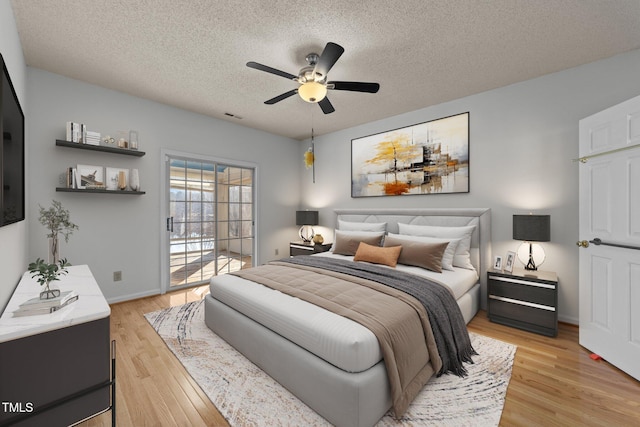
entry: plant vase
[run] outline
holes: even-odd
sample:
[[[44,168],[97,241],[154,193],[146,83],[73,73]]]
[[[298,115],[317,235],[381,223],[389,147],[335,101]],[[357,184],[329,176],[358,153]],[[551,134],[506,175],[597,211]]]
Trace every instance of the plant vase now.
[[[48,238],[49,253],[49,257],[48,262],[51,264],[58,264],[60,257],[59,250],[60,252],[60,244],[57,234],[56,236]]]
[[[61,293],[59,288],[52,287],[51,282],[47,282],[44,289],[40,294],[39,296],[41,300],[51,299],[54,298],[59,297]]]

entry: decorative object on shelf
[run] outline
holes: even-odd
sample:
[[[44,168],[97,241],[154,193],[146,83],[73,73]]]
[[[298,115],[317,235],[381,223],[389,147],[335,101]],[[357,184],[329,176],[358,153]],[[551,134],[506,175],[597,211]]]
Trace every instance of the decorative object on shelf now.
[[[66,267],[70,265],[65,258],[53,263],[47,263],[38,257],[35,262],[30,263],[28,267],[29,271],[41,286],[45,286],[44,290],[40,293],[40,299],[48,299],[55,298],[60,296],[60,289],[51,288],[51,282],[58,281],[60,276],[68,273]]]
[[[550,215],[513,215],[513,239],[523,241],[518,250],[517,254],[518,258],[525,266],[526,270],[534,271],[545,261],[545,253],[541,246],[532,242],[546,242],[550,241]]]
[[[120,174],[123,173],[124,175],[124,182],[125,186],[129,179],[129,169],[118,168],[106,167],[106,177],[105,181],[107,190],[122,190],[120,183]]]
[[[103,145],[109,147],[117,147],[116,140],[112,137],[108,135],[107,135],[101,139],[101,145]]]
[[[118,189],[122,191],[126,189],[127,185],[127,181],[126,176],[124,171],[119,171],[118,174],[118,185],[117,183]]]
[[[421,194],[469,193],[469,112],[460,114],[352,140],[352,197],[385,196],[393,196]]]
[[[129,149],[136,150],[138,149],[138,131],[134,130],[130,130],[129,135]]]
[[[493,267],[494,270],[497,271],[502,271],[502,257],[500,256],[495,256]]]
[[[139,174],[138,169],[133,168],[135,169],[131,169],[129,183],[130,189],[133,191],[139,191],[140,187]]]
[[[63,208],[62,203],[53,199],[52,205],[48,210],[40,206],[39,222],[49,230],[47,237],[49,240],[49,260],[56,264],[59,260],[59,234],[63,234],[66,243],[73,231],[79,229],[77,225],[71,222],[69,211]]]
[[[315,244],[323,244],[324,240],[323,236],[320,234],[315,234],[313,238],[314,245]]]
[[[104,179],[104,170],[103,166],[87,165],[83,165],[77,164],[77,176],[79,180],[77,184],[77,188],[83,189],[92,188],[105,188]]]
[[[310,226],[318,225],[318,211],[303,210],[305,211],[296,211],[296,225],[300,225],[299,235],[303,242],[310,243],[314,235],[314,229]]]

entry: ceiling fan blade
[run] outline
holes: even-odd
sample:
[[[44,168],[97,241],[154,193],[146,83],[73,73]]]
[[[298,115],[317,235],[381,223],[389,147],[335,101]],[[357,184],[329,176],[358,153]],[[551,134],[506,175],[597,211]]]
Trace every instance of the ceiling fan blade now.
[[[298,92],[298,89],[294,89],[292,90],[287,92],[268,100],[263,103],[270,105],[274,104],[294,95]]]
[[[297,79],[297,76],[277,69],[258,63],[251,61],[246,63],[246,65],[251,68],[284,77],[288,79],[293,80]]]
[[[377,93],[380,87],[378,83],[359,82],[341,81],[332,81],[327,83],[327,86],[333,85],[333,90],[353,91],[358,92]]]
[[[335,111],[335,109],[327,97],[326,97],[319,101],[318,103],[322,110],[324,114],[329,114]]]
[[[318,60],[317,64],[315,65],[314,72],[321,75],[322,77],[326,76],[331,68],[332,68],[344,51],[344,48],[337,44],[330,42],[328,42]]]

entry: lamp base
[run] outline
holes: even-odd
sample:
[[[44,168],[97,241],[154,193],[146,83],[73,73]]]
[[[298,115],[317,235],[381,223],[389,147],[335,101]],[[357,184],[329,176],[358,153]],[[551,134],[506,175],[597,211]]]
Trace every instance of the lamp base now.
[[[306,232],[306,227],[309,227],[304,225],[300,228],[299,233],[299,235],[303,243],[311,243],[313,238],[315,234],[313,228],[309,226],[310,234]]]
[[[518,258],[523,265],[525,270],[530,271],[537,271],[539,266],[543,264],[545,260],[545,255],[544,251],[540,245],[535,243],[529,242],[523,242],[518,249],[517,254]]]
[[[532,271],[537,271],[537,267],[532,257],[530,257],[528,263],[524,266],[525,270]]]

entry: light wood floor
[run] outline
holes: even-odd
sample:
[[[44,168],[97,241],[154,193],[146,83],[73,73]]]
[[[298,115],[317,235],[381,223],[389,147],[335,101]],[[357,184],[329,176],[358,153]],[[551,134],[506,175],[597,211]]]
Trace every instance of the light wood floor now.
[[[469,324],[470,331],[512,343],[518,346],[500,426],[640,426],[640,383],[604,361],[594,361],[589,357],[590,353],[578,345],[578,328],[561,323],[558,338],[550,338],[491,323],[487,320],[485,312],[480,312]],[[117,424],[122,427],[135,426],[228,426],[224,419],[144,318],[143,314],[203,298],[208,288],[202,287],[112,305],[111,324],[112,339],[117,340]],[[110,412],[82,424],[82,426],[110,426]]]

